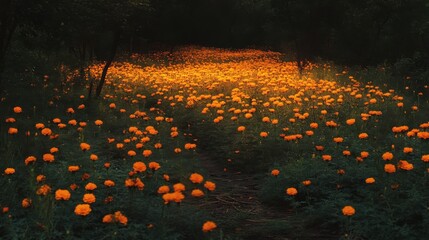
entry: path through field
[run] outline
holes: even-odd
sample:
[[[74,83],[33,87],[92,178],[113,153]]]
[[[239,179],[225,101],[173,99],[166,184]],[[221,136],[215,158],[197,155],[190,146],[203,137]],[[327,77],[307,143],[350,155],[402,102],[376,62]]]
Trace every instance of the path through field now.
[[[258,193],[260,189],[263,178],[263,176],[239,172],[234,172],[226,171],[214,161],[207,156],[201,156],[201,166],[209,173],[208,177],[216,182],[218,191],[213,192],[214,198],[210,201],[199,205],[200,208],[206,209],[217,219],[221,220],[226,223],[230,222],[232,226],[236,226],[236,222],[242,222],[241,226],[236,228],[226,227],[226,234],[233,234],[244,239],[263,240],[312,239],[337,239],[338,236],[331,234],[323,233],[315,226],[311,229],[302,229],[305,227],[303,222],[294,217],[294,211],[281,205],[273,206],[267,204],[263,204],[259,198]]]

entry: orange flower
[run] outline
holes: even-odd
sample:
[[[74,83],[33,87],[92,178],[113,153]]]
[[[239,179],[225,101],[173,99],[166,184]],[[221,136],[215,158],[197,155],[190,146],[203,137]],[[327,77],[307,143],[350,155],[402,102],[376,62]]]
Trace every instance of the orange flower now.
[[[96,198],[94,194],[90,193],[85,193],[87,194],[84,194],[83,198],[83,202],[90,204],[95,202],[96,200]]]
[[[347,216],[351,216],[355,214],[355,209],[351,206],[346,206],[342,208],[342,211],[343,215]]]
[[[127,225],[128,221],[128,218],[119,211],[118,211],[114,213],[114,217],[116,221],[123,225]]]
[[[343,152],[342,152],[344,156],[350,156],[351,154],[352,153],[348,150],[343,150]]]
[[[69,166],[68,169],[69,172],[75,172],[79,170],[81,168],[78,166]]]
[[[368,178],[365,179],[365,183],[370,184],[374,183],[375,181],[376,180],[372,177]]]
[[[318,127],[318,123],[312,122],[314,123],[310,123],[310,128],[315,129],[319,128]]]
[[[48,162],[53,162],[55,160],[55,156],[49,153],[47,153],[43,155],[43,161]]]
[[[271,175],[274,176],[278,176],[280,172],[278,169],[274,169],[271,171]]]
[[[144,158],[145,157],[150,157],[148,156],[152,155],[152,151],[150,150],[144,150],[143,153]]]
[[[330,155],[322,155],[322,159],[325,161],[331,161],[332,160],[332,156]]]
[[[424,162],[429,162],[429,154],[426,154],[421,156],[421,160]]]
[[[47,136],[51,135],[52,134],[52,130],[49,128],[43,128],[41,131],[42,135]]]
[[[243,132],[245,129],[245,127],[243,126],[239,126],[237,129],[238,132]]]
[[[129,154],[127,155],[131,157],[136,156],[136,152],[132,150],[129,150],[127,154]]]
[[[384,168],[385,172],[389,173],[393,173],[396,172],[396,168],[395,165],[391,164],[385,164]]]
[[[164,186],[160,186],[158,189],[157,193],[160,194],[164,194],[169,192],[170,190],[169,186],[163,185]]]
[[[80,147],[82,151],[86,151],[90,150],[90,145],[86,143],[82,143],[81,142]]]
[[[169,181],[170,179],[169,175],[167,174],[163,174],[163,177],[165,181]]]
[[[382,155],[382,159],[388,161],[388,160],[392,160],[393,158],[393,154],[390,152],[386,152]]]
[[[35,125],[36,129],[41,129],[45,128],[45,125],[42,123],[36,123]]]
[[[69,200],[71,196],[70,192],[68,190],[64,189],[58,189],[57,191],[56,189],[55,195],[55,199],[58,200]]]
[[[185,185],[184,185],[181,183],[177,183],[173,185],[174,192],[178,192],[185,191]]]
[[[359,139],[364,139],[368,138],[368,134],[366,133],[361,133],[358,135]]]
[[[105,180],[104,183],[104,185],[108,187],[112,187],[115,186],[115,182],[111,180]]]
[[[21,203],[22,207],[25,208],[29,208],[31,206],[32,202],[32,200],[28,198],[24,198]]]
[[[49,192],[50,194],[51,189],[50,186],[49,186],[45,184],[45,185],[40,186],[37,190],[36,193],[37,195],[41,195],[46,196]]]
[[[412,170],[414,166],[412,166],[414,165],[405,160],[400,160],[398,166],[400,169],[410,171],[408,170]]]
[[[10,127],[8,130],[8,134],[13,135],[13,134],[17,134],[18,133],[18,129],[16,128]]]
[[[16,122],[16,119],[14,118],[6,118],[6,122],[8,123],[12,123]]]
[[[268,135],[268,133],[266,132],[261,132],[260,135],[260,137],[266,138]]]
[[[311,185],[311,180],[305,180],[303,182],[302,180],[302,184],[305,186],[307,186]]]
[[[298,192],[296,188],[292,187],[286,189],[286,194],[292,196],[298,195],[297,194]]]
[[[22,112],[22,108],[18,106],[17,106],[13,108],[13,111],[16,113],[21,113]]]
[[[46,178],[46,176],[41,174],[36,177],[36,181],[39,183],[45,180]]]
[[[133,165],[133,170],[136,172],[142,172],[146,171],[147,167],[146,167],[145,163],[144,163],[140,161],[136,162]]]
[[[14,174],[15,173],[15,169],[13,168],[6,168],[4,171],[5,174],[10,175]]]
[[[91,154],[90,156],[90,160],[95,161],[99,160],[98,159],[98,156],[95,154]]]
[[[114,215],[112,214],[108,214],[104,216],[102,220],[103,223],[110,223],[114,222]]]
[[[214,222],[210,221],[207,221],[203,224],[202,229],[203,232],[208,232],[212,231],[217,228],[217,226]]]
[[[409,147],[404,147],[403,152],[406,153],[412,153],[413,152],[413,148]]]
[[[367,158],[369,155],[370,154],[366,151],[362,151],[360,154],[362,158]]]
[[[335,143],[341,143],[345,140],[341,137],[336,137],[333,139]]]
[[[203,176],[197,173],[193,173],[189,178],[189,179],[192,183],[197,184],[201,183],[204,179]]]
[[[85,185],[85,190],[92,191],[96,189],[97,187],[97,185],[91,182]]]
[[[349,125],[353,125],[354,124],[356,120],[354,119],[348,119],[347,121],[346,119],[346,124]]]
[[[94,122],[96,126],[101,126],[103,123],[103,121],[101,120],[97,120]]]
[[[206,181],[204,185],[205,188],[210,191],[214,191],[216,189],[216,185],[215,183],[210,181]]]
[[[88,204],[78,204],[75,208],[74,212],[75,212],[76,215],[85,216],[87,215],[92,211],[90,205]]]
[[[200,197],[204,196],[204,192],[199,189],[193,189],[191,193],[192,196],[195,197]]]
[[[161,168],[159,163],[155,162],[150,162],[149,164],[149,168],[153,170],[154,171],[155,171]]]

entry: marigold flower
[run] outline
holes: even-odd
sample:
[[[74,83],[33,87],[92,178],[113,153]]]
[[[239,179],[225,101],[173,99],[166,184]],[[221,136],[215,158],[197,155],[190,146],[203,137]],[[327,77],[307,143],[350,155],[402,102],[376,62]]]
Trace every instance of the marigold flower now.
[[[413,152],[413,148],[409,147],[404,147],[403,152],[406,153],[412,153]]]
[[[51,189],[49,185],[43,184],[45,185],[40,186],[37,190],[36,193],[37,195],[41,195],[46,196],[49,192],[50,194]]]
[[[41,134],[45,136],[48,136],[52,134],[52,130],[49,128],[44,128],[41,130]]]
[[[116,221],[123,225],[127,225],[128,221],[128,218],[119,211],[118,211],[114,213],[114,217]]]
[[[292,187],[286,189],[286,194],[292,196],[298,195],[297,194],[298,192],[296,188]]]
[[[101,126],[103,123],[103,121],[101,120],[97,120],[94,122],[96,126]]]
[[[89,184],[88,182],[85,186],[85,190],[92,191],[96,189],[97,187],[97,185],[91,182]]]
[[[361,133],[358,135],[359,139],[364,139],[368,138],[368,134],[366,133]]]
[[[325,161],[331,161],[332,160],[332,156],[330,155],[322,155],[322,159]]]
[[[343,215],[347,216],[351,216],[355,214],[355,209],[351,206],[346,206],[344,207],[343,207],[342,211]]]
[[[90,145],[86,143],[82,143],[81,142],[80,147],[82,151],[86,151],[90,150]]]
[[[346,119],[346,124],[349,125],[353,125],[354,124],[356,120],[354,119],[348,119],[347,121]]]
[[[392,160],[393,158],[393,154],[390,152],[385,152],[384,154],[383,152],[382,159],[387,161],[389,160]]]
[[[406,171],[412,170],[414,166],[412,166],[414,165],[405,160],[400,160],[398,164],[398,167],[403,170],[408,170]]]
[[[208,232],[212,231],[217,228],[217,225],[212,221],[207,221],[203,224],[202,229],[203,232]]]
[[[201,183],[204,179],[205,178],[201,175],[197,173],[193,173],[189,178],[189,179],[192,183],[197,184]]]
[[[90,204],[95,202],[96,200],[96,198],[94,194],[90,193],[85,193],[87,194],[84,194],[83,198],[83,202]]]
[[[421,160],[424,162],[429,162],[429,154],[426,154],[421,156]]]
[[[149,164],[149,168],[153,170],[154,171],[155,171],[161,168],[160,164],[156,162],[150,162]]]
[[[192,196],[195,197],[200,197],[204,196],[204,192],[199,189],[193,189],[191,193]]]
[[[307,186],[311,185],[311,180],[305,180],[303,182],[302,180],[302,184],[305,186]]]
[[[18,133],[18,129],[16,128],[10,127],[8,130],[8,134],[13,135],[13,134],[17,134]]]
[[[131,157],[136,156],[136,152],[134,150],[130,150],[126,153],[129,154],[127,155]]]
[[[55,156],[49,153],[45,153],[47,154],[44,154],[42,158],[43,158],[43,161],[48,162],[53,162],[55,160]]]
[[[266,138],[268,135],[268,133],[266,132],[261,132],[260,135],[260,137]]]
[[[104,216],[102,220],[103,223],[110,223],[114,222],[114,215],[112,214],[108,214]]]
[[[216,185],[215,183],[210,181],[206,181],[204,185],[205,188],[210,191],[214,191],[216,189]]]
[[[365,179],[365,183],[370,184],[374,183],[375,181],[376,180],[372,177],[368,178]]]
[[[5,174],[10,175],[14,174],[15,173],[15,169],[13,168],[6,168],[4,171]]]
[[[274,176],[278,176],[280,172],[278,169],[274,169],[271,171],[271,175]]]
[[[78,204],[75,208],[74,212],[75,212],[76,215],[85,216],[89,214],[92,210],[89,204]]]
[[[22,108],[18,106],[17,106],[13,108],[13,111],[16,113],[22,113]]]
[[[136,162],[133,165],[133,170],[136,172],[142,172],[146,171],[147,168],[145,163],[140,161]]]
[[[21,203],[21,206],[24,208],[29,208],[31,206],[32,202],[32,200],[28,198],[24,198]]]
[[[57,191],[56,189],[55,195],[55,199],[58,200],[69,200],[71,196],[70,192],[68,190],[64,189],[58,189]]]
[[[35,125],[36,129],[41,129],[45,128],[45,125],[42,123],[36,123]]]
[[[93,161],[97,161],[98,160],[98,156],[95,154],[91,154],[90,156],[90,160]]]
[[[115,186],[115,182],[111,180],[105,180],[104,183],[104,185],[108,187],[112,187]]]
[[[145,157],[150,157],[148,156],[152,155],[152,151],[150,150],[144,150],[143,153],[144,158]]]
[[[36,181],[39,183],[45,180],[46,178],[46,176],[41,174],[36,177]]]
[[[238,132],[243,132],[246,128],[243,126],[239,126],[237,129]]]
[[[178,192],[185,191],[185,185],[184,185],[181,183],[177,183],[173,185],[174,192]]]
[[[396,172],[396,168],[395,165],[391,164],[385,164],[384,169],[384,171],[388,173],[392,173]]]
[[[169,192],[170,190],[169,186],[163,185],[164,186],[160,186],[158,189],[157,193],[160,194],[164,194]]]
[[[69,172],[76,172],[81,168],[78,166],[69,166],[68,169]]]

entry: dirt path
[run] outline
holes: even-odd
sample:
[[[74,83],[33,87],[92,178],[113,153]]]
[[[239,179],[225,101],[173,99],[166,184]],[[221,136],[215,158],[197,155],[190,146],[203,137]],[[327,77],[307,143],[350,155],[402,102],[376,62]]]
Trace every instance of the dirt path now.
[[[208,157],[201,157],[201,166],[209,173],[207,177],[215,182],[217,186],[217,190],[212,193],[209,201],[199,205],[199,207],[209,211],[215,219],[221,220],[224,226],[225,236],[234,236],[233,239],[272,240],[307,239],[337,239],[337,236],[327,235],[321,234],[316,228],[306,229],[303,223],[295,218],[293,210],[282,206],[269,206],[264,204],[259,200],[258,193],[263,177],[244,173],[224,171],[222,167]]]

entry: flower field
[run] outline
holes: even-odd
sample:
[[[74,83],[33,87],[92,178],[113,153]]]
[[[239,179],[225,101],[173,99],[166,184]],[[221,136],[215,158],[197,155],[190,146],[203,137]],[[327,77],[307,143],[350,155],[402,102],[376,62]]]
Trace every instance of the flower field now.
[[[237,230],[244,220],[232,212],[225,216],[215,215],[209,206],[222,208],[221,202],[216,206],[219,194],[228,194],[224,187],[212,178],[214,169],[205,167],[202,161],[210,161],[227,173],[258,177],[257,196],[249,196],[263,206],[278,207],[283,221],[278,224],[271,222],[260,229],[278,237],[309,239],[308,229],[317,234],[312,239],[421,239],[428,235],[429,213],[429,123],[428,86],[407,79],[390,82],[386,80],[387,69],[362,70],[356,71],[319,63],[309,64],[304,74],[300,75],[295,63],[286,61],[281,53],[256,50],[229,50],[187,47],[172,53],[162,52],[146,55],[135,55],[110,67],[101,100],[88,99],[85,88],[73,82],[75,72],[63,70],[57,76],[31,77],[27,85],[2,97],[0,105],[1,119],[0,140],[0,181],[2,188],[0,196],[0,235],[8,239],[137,239],[245,239],[252,236]],[[90,65],[90,78],[100,79],[103,64]]]

